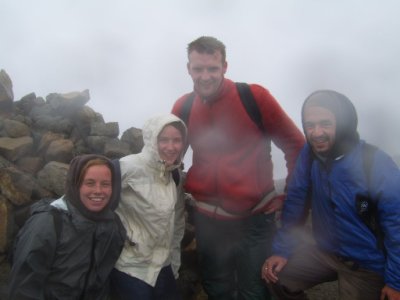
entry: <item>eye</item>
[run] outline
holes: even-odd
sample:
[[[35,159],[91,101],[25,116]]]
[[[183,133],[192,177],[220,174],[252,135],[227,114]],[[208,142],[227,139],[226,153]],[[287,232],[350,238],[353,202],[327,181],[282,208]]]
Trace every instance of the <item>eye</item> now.
[[[304,124],[304,128],[310,130],[308,129],[312,129],[314,126],[314,124],[310,122],[305,122]]]
[[[193,67],[192,70],[196,73],[201,73],[202,72],[202,68],[198,67]]]
[[[176,144],[178,144],[183,142],[182,139],[183,138],[176,138],[172,141]]]
[[[332,126],[334,124],[330,121],[322,121],[320,125],[322,126],[320,127],[328,128]]]
[[[161,137],[163,136],[159,137],[158,138],[158,142],[163,143],[167,143],[169,139],[166,137]]]
[[[95,182],[91,180],[87,180],[89,181],[84,181],[84,183],[83,184],[88,187],[94,187],[95,186]]]
[[[111,182],[102,182],[101,185],[102,188],[110,188],[111,186]]]

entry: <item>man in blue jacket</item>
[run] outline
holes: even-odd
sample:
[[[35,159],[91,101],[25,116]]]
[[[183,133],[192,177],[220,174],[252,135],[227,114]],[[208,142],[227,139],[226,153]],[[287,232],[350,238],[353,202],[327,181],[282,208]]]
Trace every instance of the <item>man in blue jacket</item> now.
[[[267,259],[262,267],[262,277],[266,280],[278,299],[307,299],[304,290],[323,282],[338,280],[340,300],[400,299],[400,170],[385,152],[375,148],[367,163],[365,154],[372,146],[359,139],[357,128],[357,116],[355,108],[347,97],[334,91],[323,90],[312,93],[305,101],[302,110],[302,123],[307,141],[298,159],[288,191],[282,214],[282,225],[274,240],[272,256]],[[303,223],[310,204],[314,242],[300,242],[300,236],[295,230]],[[363,216],[376,221],[376,224],[363,220]],[[371,164],[367,171],[365,163]]]

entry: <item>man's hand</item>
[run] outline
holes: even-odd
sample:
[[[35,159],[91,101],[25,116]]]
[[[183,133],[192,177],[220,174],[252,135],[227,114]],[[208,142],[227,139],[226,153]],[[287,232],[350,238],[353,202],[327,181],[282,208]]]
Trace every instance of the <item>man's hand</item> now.
[[[387,300],[385,299],[392,300],[400,300],[400,291],[394,289],[386,285],[385,285],[381,292],[381,295],[380,300]]]
[[[278,274],[284,267],[287,263],[287,259],[283,257],[274,255],[274,256],[269,257],[264,263],[262,267],[261,274],[262,279],[263,279],[268,283],[276,283],[278,280]]]
[[[285,194],[281,194],[271,199],[268,205],[268,209],[264,212],[267,214],[275,212],[282,210],[284,201],[286,197],[286,195]]]

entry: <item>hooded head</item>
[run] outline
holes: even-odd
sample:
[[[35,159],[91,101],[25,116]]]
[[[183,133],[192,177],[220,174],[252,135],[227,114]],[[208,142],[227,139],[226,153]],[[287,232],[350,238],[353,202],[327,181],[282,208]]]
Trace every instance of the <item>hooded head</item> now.
[[[168,163],[164,153],[162,153],[162,146],[163,138],[160,134],[162,133],[165,134],[167,129],[171,128],[180,135],[182,143],[182,147],[176,152],[179,152],[177,158],[169,166],[175,167],[180,165],[182,160],[184,147],[186,144],[186,140],[187,132],[186,127],[182,120],[172,114],[166,114],[153,117],[147,120],[142,129],[143,135],[144,147],[142,153],[150,157],[150,160],[164,165]],[[174,155],[174,151],[178,149],[170,149],[171,155]],[[171,137],[163,137],[166,139]]]
[[[317,107],[322,108],[330,112],[334,116],[335,122],[335,132],[333,140],[333,143],[328,151],[323,155],[329,158],[335,158],[346,153],[354,147],[359,142],[359,136],[357,130],[357,114],[354,106],[350,100],[344,95],[332,90],[319,90],[307,97],[302,108],[302,121],[303,129],[307,139],[307,142],[312,146],[310,142],[310,137],[307,133],[305,125],[305,110],[312,107]]]
[[[119,195],[118,194],[120,183],[115,171],[114,166],[109,159],[101,155],[88,154],[75,157],[70,164],[65,187],[65,195],[64,197],[67,202],[73,206],[84,216],[89,219],[94,221],[99,220],[108,219],[110,216],[110,212],[116,208],[118,204]],[[106,205],[99,211],[94,211],[90,210],[84,205],[80,196],[80,189],[88,169],[94,165],[103,165],[108,167],[111,172],[111,185],[112,191],[110,199]]]

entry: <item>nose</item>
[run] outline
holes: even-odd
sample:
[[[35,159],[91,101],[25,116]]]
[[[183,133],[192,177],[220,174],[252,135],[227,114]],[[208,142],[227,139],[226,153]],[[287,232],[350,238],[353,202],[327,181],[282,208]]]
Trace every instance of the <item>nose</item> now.
[[[201,80],[205,81],[209,80],[211,76],[209,71],[205,69],[201,74]]]
[[[169,151],[175,150],[174,149],[174,145],[175,143],[171,140],[169,140],[166,145],[166,149]]]
[[[319,136],[323,134],[324,132],[323,127],[317,124],[317,126],[316,124],[313,131],[313,135],[315,136]]]
[[[95,185],[94,185],[93,189],[94,193],[102,193],[103,188],[101,184],[97,184]]]

